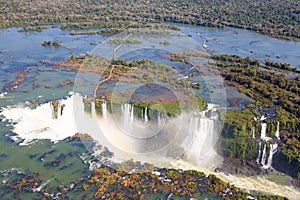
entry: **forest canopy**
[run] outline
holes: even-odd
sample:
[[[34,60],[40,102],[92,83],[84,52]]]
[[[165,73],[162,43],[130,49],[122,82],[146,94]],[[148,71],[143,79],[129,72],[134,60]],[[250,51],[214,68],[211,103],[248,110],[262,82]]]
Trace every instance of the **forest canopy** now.
[[[180,1],[176,0],[107,0],[96,1],[86,0],[75,0],[71,1],[63,0],[44,0],[20,1],[16,0],[8,1],[0,0],[0,28],[4,28],[16,26],[32,26],[49,24],[66,23],[61,27],[70,29],[77,28],[85,29],[100,28],[110,29],[115,28],[142,27],[149,26],[150,23],[172,22],[202,26],[213,27],[221,27],[228,26],[242,28],[251,30],[274,37],[287,39],[300,40],[300,5],[298,0],[239,0],[195,0],[191,1],[185,0]]]

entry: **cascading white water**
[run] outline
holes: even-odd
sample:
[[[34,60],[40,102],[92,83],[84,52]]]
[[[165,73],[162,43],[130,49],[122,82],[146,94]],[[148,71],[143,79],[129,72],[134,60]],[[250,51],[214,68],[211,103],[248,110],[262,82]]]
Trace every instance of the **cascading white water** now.
[[[261,126],[262,126],[261,129],[261,137],[260,138],[264,140],[266,137],[266,132],[267,124],[266,123],[262,123]]]
[[[271,168],[272,166],[272,162],[273,156],[277,151],[278,144],[276,142],[272,144],[272,138],[266,136],[267,123],[262,123],[261,133],[261,137],[260,137],[264,142],[263,147],[262,146],[262,142],[259,143],[259,149],[258,156],[256,160],[256,162],[262,164],[264,168]],[[275,136],[279,139],[280,139],[279,132],[279,121],[277,124],[277,129],[275,133]],[[267,159],[266,149],[268,142],[270,145],[270,149],[269,154]],[[262,151],[263,148],[263,152]],[[262,156],[261,154],[262,152]]]
[[[256,161],[258,164],[260,162],[261,152],[261,148],[262,144],[263,143],[259,142],[259,150],[258,155]]]
[[[265,166],[266,160],[266,144],[264,144],[264,148],[262,154],[261,163],[264,167]]]
[[[253,126],[252,138],[255,139],[255,127]]]
[[[61,103],[62,102],[58,101],[58,107],[57,118],[58,120],[61,116]]]
[[[134,104],[130,105],[130,122],[133,122],[134,118]]]
[[[190,119],[190,121],[188,131],[188,136],[185,141],[184,140],[183,146],[186,152],[187,158],[193,160],[199,161],[205,157],[209,152],[212,148],[212,144],[214,135],[214,120],[208,118],[197,116]]]
[[[122,111],[121,116],[123,120],[123,127],[124,129],[129,131],[129,129],[130,131],[133,124],[133,122],[132,124],[134,116],[133,109],[133,105],[129,104],[125,103],[127,104],[123,104],[121,105],[121,109]]]
[[[270,144],[270,150],[268,159],[266,167],[271,168],[272,168],[272,162],[273,156],[277,151],[278,144],[276,143],[272,144]]]
[[[91,113],[92,119],[96,119],[96,113],[95,106],[95,102],[92,101],[91,104]]]
[[[144,120],[147,124],[148,119],[148,115],[147,112],[148,108],[146,107],[145,109]]]
[[[73,106],[73,96],[59,101],[57,111],[57,118],[55,118],[56,114],[52,102],[42,104],[33,109],[19,107],[11,108],[7,108],[1,113],[8,119],[18,122],[14,127],[14,131],[18,134],[19,137],[25,140],[20,144],[23,145],[28,144],[31,140],[36,139],[50,139],[54,141],[60,140],[73,135],[77,132],[76,127],[74,123]],[[64,105],[63,112],[61,112],[62,108],[61,105]]]
[[[275,134],[275,136],[278,138],[276,139],[280,139],[279,125],[279,120],[277,123],[277,128]]]
[[[51,118],[54,119],[55,117],[54,106],[53,108],[52,102],[49,102],[51,111],[50,114],[51,112]]]
[[[158,113],[158,127],[161,127],[162,126],[161,113]]]
[[[104,102],[101,104],[102,112],[102,116],[105,121],[107,118],[107,107],[106,102]]]

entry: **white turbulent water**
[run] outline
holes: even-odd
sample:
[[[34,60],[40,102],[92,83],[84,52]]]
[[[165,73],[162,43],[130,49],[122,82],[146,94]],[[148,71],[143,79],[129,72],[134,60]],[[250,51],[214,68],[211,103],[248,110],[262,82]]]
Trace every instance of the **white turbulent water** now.
[[[184,143],[184,147],[187,155],[187,158],[191,160],[199,160],[204,158],[209,151],[210,150],[212,150],[212,144],[214,132],[214,121],[210,119],[199,117],[193,117],[190,121],[188,132],[189,132],[188,136],[186,140],[187,142]],[[190,141],[192,141],[193,142],[189,145]]]
[[[276,139],[280,139],[280,135],[279,128],[280,123],[278,120],[277,124],[277,128],[275,134],[275,136],[278,138]]]
[[[210,169],[201,167],[202,166],[196,166],[192,164],[180,159],[170,163],[169,168],[173,168],[187,170],[192,169],[196,170],[201,171],[207,174],[214,174],[218,177],[224,181],[228,182],[246,191],[257,191],[270,194],[284,196],[292,200],[299,200],[300,192],[300,191],[296,189],[292,186],[288,186],[279,184],[273,181],[268,180],[264,177],[258,176],[260,177],[249,177],[241,175],[235,175],[225,174],[221,172],[217,173]]]
[[[274,154],[277,152],[278,144],[269,137],[266,136],[267,123],[262,123],[261,126],[261,136],[260,138],[263,142],[264,143],[260,142],[259,145],[259,150],[256,162],[262,164],[263,167],[266,168],[272,168],[272,163]],[[277,129],[275,133],[275,136],[278,138],[276,139],[280,139],[279,130],[279,121],[277,124]],[[270,145],[270,149],[267,158],[267,144],[269,144]],[[263,152],[262,150],[263,148]]]
[[[262,153],[261,163],[264,167],[265,166],[266,160],[266,155],[267,157],[266,152],[266,144],[264,144],[263,152]]]
[[[125,103],[127,104],[122,104],[121,109],[122,109],[123,121],[123,126],[126,127],[133,127],[129,125],[133,122],[134,118],[134,114],[133,112],[134,108],[133,104],[129,104]],[[102,114],[103,116],[103,113]]]
[[[146,124],[148,121],[148,113],[147,112],[148,108],[146,107],[145,109],[144,120]]]
[[[260,162],[261,154],[261,148],[262,144],[260,141],[259,144],[258,155],[256,161],[258,164]]]
[[[262,123],[261,126],[262,126],[261,131],[261,139],[265,139],[266,137],[266,132],[267,124],[266,123]]]
[[[255,139],[255,127],[253,127],[252,138]]]
[[[96,119],[96,113],[95,106],[95,102],[92,101],[91,104],[91,114],[93,119]]]
[[[107,113],[107,119],[98,115],[92,106],[92,112],[96,114],[96,119],[93,119],[90,114],[84,112],[84,105],[82,97],[78,95],[74,95],[64,100],[61,100],[60,103],[65,105],[61,116],[57,119],[53,119],[53,108],[50,103],[43,104],[34,109],[24,108],[25,107],[4,108],[1,114],[15,122],[14,127],[14,131],[22,138],[26,140],[21,144],[27,144],[33,139],[49,139],[53,141],[57,141],[73,135],[77,132],[89,133],[95,139],[115,153],[115,157],[119,159],[131,159],[133,154],[127,153],[120,149],[130,149],[134,151],[138,144],[127,135],[122,133],[116,126],[110,123],[111,116]],[[283,195],[296,200],[300,195],[299,191],[290,187],[281,185],[263,178],[245,177],[230,175],[226,175],[222,173],[216,173],[211,170],[200,162],[194,165],[183,160],[173,159],[171,163],[172,167],[183,169],[195,169],[209,173],[214,173],[222,179],[246,190],[255,190],[263,192],[268,192],[272,194]],[[189,144],[188,155],[195,155],[190,159],[200,158],[206,148],[211,144],[212,139],[209,133],[213,133],[215,128],[214,120],[207,118],[199,117],[192,118],[189,122],[189,136],[194,142]],[[143,156],[137,155],[134,159],[143,161],[154,162],[162,160],[170,160],[166,158],[164,154],[155,154],[152,156]],[[277,148],[277,144],[272,144],[268,159],[267,166],[271,166],[272,157]],[[127,103],[122,106],[125,115],[132,116],[131,114],[133,109]],[[207,157],[212,159],[204,161],[212,163],[213,158],[220,159],[213,150],[209,152]],[[102,115],[105,115],[106,111],[102,109]],[[260,143],[260,149],[266,147]],[[101,132],[110,133],[102,136]],[[74,112],[77,118],[74,121]],[[127,117],[129,122],[131,117]]]
[[[102,116],[105,121],[107,118],[107,106],[106,102],[104,102],[101,104],[102,112]]]
[[[272,166],[273,155],[277,152],[277,150],[278,144],[276,143],[272,144],[270,144],[270,150],[268,159],[266,167],[271,168]]]
[[[17,122],[14,126],[13,131],[18,134],[18,136],[24,140],[20,145],[25,145],[29,142],[34,139],[49,139],[52,141],[56,141],[64,139],[69,136],[73,135],[77,132],[73,114],[73,96],[72,96],[60,101],[58,108],[57,119],[55,119],[54,114],[54,109],[50,102],[37,106],[34,110],[27,107],[20,106],[11,108],[11,107],[4,108],[1,114],[7,119]],[[61,105],[64,104],[65,106],[61,116]]]
[[[134,105],[132,105],[134,104],[130,105],[130,122],[133,122],[134,120]]]
[[[58,108],[57,117],[58,121],[60,117],[61,118],[62,115],[61,110],[61,101],[58,101]]]

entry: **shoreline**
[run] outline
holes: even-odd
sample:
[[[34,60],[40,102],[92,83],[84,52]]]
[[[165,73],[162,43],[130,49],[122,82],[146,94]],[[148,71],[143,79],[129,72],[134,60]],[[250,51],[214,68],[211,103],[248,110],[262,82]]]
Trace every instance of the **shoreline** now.
[[[73,30],[83,30],[85,31],[79,33],[79,35],[88,35],[92,34],[103,35],[113,35],[116,33],[105,32],[105,28],[101,28],[97,26],[97,23],[95,23],[90,27],[85,28],[83,27],[79,28],[75,28],[75,29],[70,27],[64,28],[61,25],[67,22],[62,22],[60,23],[55,23],[51,24],[47,23],[43,23],[36,25],[32,26],[28,25],[10,26],[2,26],[1,25],[0,30],[3,30],[13,28],[17,29],[20,33],[36,32],[40,32],[47,29],[54,28],[58,28],[62,30],[72,31]],[[237,24],[232,24],[225,22],[221,22],[221,27],[218,25],[212,26],[211,24],[209,25],[205,25],[189,24],[177,22],[168,21],[164,21],[163,24],[166,25],[175,25],[175,27],[178,28],[176,25],[180,26],[184,25],[189,25],[197,27],[210,28],[223,29],[227,27],[232,28],[244,30],[247,30],[251,32],[277,39],[288,41],[292,41],[298,43],[300,43],[300,38],[298,37],[293,37],[282,35],[277,35],[271,34],[268,32],[264,32],[263,30],[255,29],[254,27],[250,27]],[[160,25],[160,23],[158,22],[152,22],[148,24],[156,25]],[[80,24],[80,22],[75,22],[75,24]],[[25,30],[25,29],[29,27],[29,30]],[[103,30],[103,33],[99,32]],[[78,34],[74,34],[72,35],[76,35]],[[116,30],[118,29],[117,27]],[[92,32],[89,31],[94,31]]]
[[[170,167],[172,167],[176,169],[180,169],[187,170],[192,169],[203,172],[207,175],[209,174],[213,174],[220,178],[222,180],[231,184],[235,185],[235,186],[244,190],[247,192],[255,191],[262,192],[262,193],[275,195],[284,196],[292,200],[297,200],[300,195],[300,190],[293,187],[294,186],[289,186],[278,184],[272,181],[268,180],[263,176],[255,177],[249,177],[241,175],[236,175],[228,174],[228,175],[222,172],[217,173],[209,169],[205,169],[182,160],[178,160],[173,163],[170,164]]]

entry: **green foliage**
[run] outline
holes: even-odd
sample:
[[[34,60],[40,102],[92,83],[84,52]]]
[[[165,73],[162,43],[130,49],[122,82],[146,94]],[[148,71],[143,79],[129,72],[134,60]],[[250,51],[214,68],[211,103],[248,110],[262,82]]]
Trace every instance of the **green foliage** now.
[[[224,123],[224,127],[222,133],[222,149],[225,155],[232,158],[245,159],[253,159],[257,156],[258,148],[258,144],[255,140],[250,137],[252,133],[252,129],[254,125],[253,122],[253,115],[247,108],[242,110],[231,110],[226,113],[226,118]]]
[[[229,110],[226,114],[226,118],[224,124],[224,128],[222,134],[222,136],[227,138],[244,137],[249,137],[250,134],[251,136],[251,132],[253,125],[253,115],[248,109],[244,109],[242,110]]]
[[[295,133],[293,134],[285,134],[283,138],[283,143],[281,147],[282,152],[290,161],[292,160],[296,160],[299,164],[300,162],[300,135]]]
[[[159,176],[148,171],[141,173],[133,172],[129,174],[121,170],[117,170],[105,167],[95,169],[93,173],[85,185],[86,186],[84,192],[90,192],[94,193],[94,198],[97,199],[103,196],[107,199],[165,199],[172,193],[172,199],[181,199],[202,198],[204,197],[216,199],[247,199],[248,194],[229,184],[222,181],[222,180],[211,174],[207,176],[204,173],[192,170],[185,171],[174,169],[155,169],[156,172],[159,172]],[[256,198],[265,197],[274,197],[268,195],[256,194]],[[96,185],[96,191],[89,189]]]
[[[281,142],[279,146],[279,153],[282,157],[283,162],[288,161],[285,165],[292,171],[296,171],[300,161],[300,143],[299,139],[300,125],[300,107],[299,94],[300,88],[298,72],[292,68],[287,64],[277,63],[266,60],[266,65],[261,65],[259,61],[249,58],[245,58],[234,55],[213,55],[212,57],[216,62],[217,67],[223,72],[226,82],[238,88],[240,92],[244,93],[255,100],[255,103],[247,105],[247,108],[257,115],[256,107],[262,106],[271,108],[275,110],[280,123],[280,128]],[[227,114],[223,131],[222,147],[224,147],[225,155],[234,158],[243,159],[241,158],[254,159],[258,148],[257,141],[250,139],[251,132],[251,128],[258,125],[253,123],[253,115],[245,109],[241,111],[229,111]],[[269,136],[273,136],[277,128],[277,120],[271,119],[266,120],[267,126],[267,132]],[[287,74],[294,76],[288,78]],[[267,145],[267,153],[270,147]]]
[[[265,107],[279,106],[286,111],[291,119],[295,119],[299,123],[300,111],[300,103],[299,98],[300,86],[299,82],[296,77],[288,78],[284,75],[291,72],[288,70],[280,69],[280,71],[275,67],[260,65],[258,60],[255,60],[248,57],[244,58],[234,55],[213,55],[212,57],[216,62],[218,68],[223,71],[223,75],[226,81],[232,85],[236,87],[243,93],[254,99],[258,102],[262,102]],[[274,63],[271,65],[275,65]]]
[[[230,138],[224,139],[223,148],[225,156],[232,157],[230,158],[247,159],[255,159],[257,155],[258,151],[258,144],[255,140],[248,138],[243,138],[237,137],[235,138]]]
[[[207,102],[201,98],[199,97],[197,98],[198,102],[198,106],[199,110],[202,110],[207,107]]]
[[[217,0],[207,1],[203,0],[193,1],[162,0],[154,1],[148,1],[144,0],[138,1],[133,0],[125,1],[114,0],[94,1],[83,1],[78,0],[70,1],[53,1],[47,0],[42,3],[38,0],[28,1],[8,1],[0,0],[0,8],[6,8],[1,10],[0,28],[16,26],[38,26],[42,24],[51,24],[62,23],[62,28],[73,29],[93,29],[97,28],[102,29],[99,34],[115,34],[120,32],[127,28],[150,27],[153,23],[172,22],[202,26],[213,27],[220,27],[229,26],[251,30],[274,37],[299,40],[300,36],[300,31],[299,22],[300,16],[297,0],[286,0],[280,1],[276,0],[264,1],[257,0],[246,2],[243,0]]]

